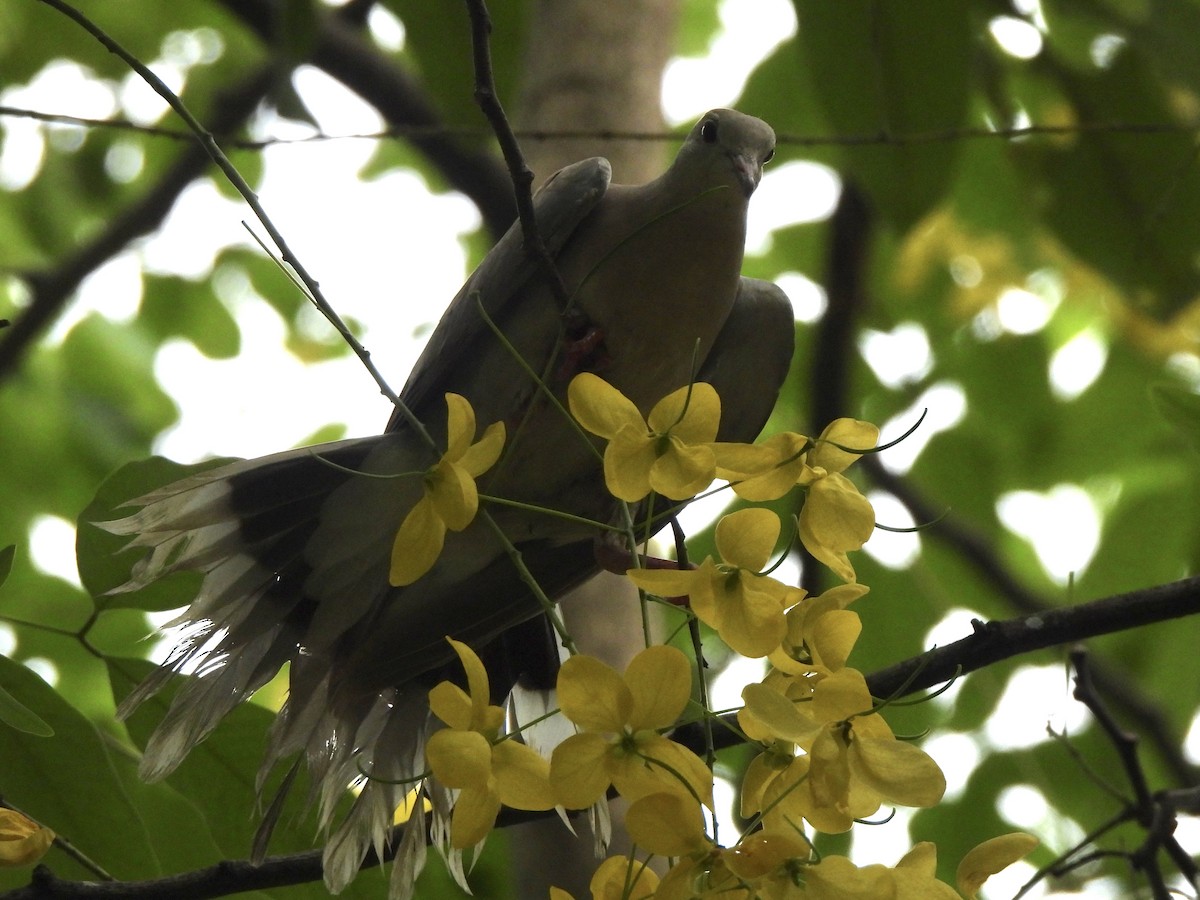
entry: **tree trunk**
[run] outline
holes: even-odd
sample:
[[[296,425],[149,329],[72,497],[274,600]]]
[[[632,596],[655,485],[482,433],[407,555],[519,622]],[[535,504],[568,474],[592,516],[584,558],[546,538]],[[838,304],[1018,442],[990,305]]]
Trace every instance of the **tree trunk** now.
[[[522,93],[517,106],[516,125],[533,131],[610,132],[660,132],[664,127],[661,108],[662,74],[674,44],[677,0],[629,0],[618,4],[591,0],[534,0]],[[579,837],[570,834],[557,820],[546,820],[510,829],[518,897],[546,897],[550,885],[568,890],[577,898],[592,896],[588,884],[596,865],[592,838],[582,820],[576,822]],[[565,598],[561,606],[568,627],[582,649],[621,670],[644,643],[636,592],[627,580],[603,573]],[[662,173],[672,149],[662,142],[594,137],[523,141],[523,151],[539,183],[562,166],[590,156],[603,155],[611,162],[616,182],[643,183]],[[621,823],[619,807],[613,807],[613,852],[627,852],[629,844]]]

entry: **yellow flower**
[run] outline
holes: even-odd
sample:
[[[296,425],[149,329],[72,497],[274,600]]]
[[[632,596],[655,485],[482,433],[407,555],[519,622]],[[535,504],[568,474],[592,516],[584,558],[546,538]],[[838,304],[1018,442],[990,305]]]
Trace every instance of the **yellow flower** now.
[[[695,570],[659,569],[634,569],[626,574],[641,588],[659,596],[689,596],[691,608],[697,617],[714,629],[733,650],[747,657],[762,657],[777,649],[786,632],[785,610],[803,600],[804,592],[760,573],[766,567],[780,533],[780,520],[774,512],[761,508],[748,508],[727,515],[718,522],[715,538],[721,564],[708,558]]]
[[[675,791],[691,796],[711,806],[712,773],[693,752],[657,733],[675,724],[687,704],[691,690],[691,672],[686,656],[671,646],[653,646],[642,651],[630,662],[624,677],[597,659],[586,656],[574,656],[563,664],[556,683],[561,712],[581,730],[554,749],[549,776],[559,802],[570,809],[583,809],[597,802],[612,783],[621,795],[632,801],[651,792]]]
[[[659,883],[658,875],[644,863],[620,855],[604,859],[593,875],[589,886],[593,900],[652,900]],[[559,888],[550,887],[550,900],[574,900],[569,893]]]
[[[677,858],[654,895],[655,900],[694,900],[713,897],[723,900],[750,900],[753,896],[724,865],[721,850],[706,834],[700,805],[693,798],[669,793],[651,793],[632,803],[626,813],[625,826],[634,845],[658,855]]]
[[[859,868],[844,857],[827,856],[804,870],[805,891],[795,896],[797,900],[901,900],[959,900],[958,894],[950,887],[936,878],[936,848],[932,843],[923,842],[918,844],[893,867],[873,864]]]
[[[572,414],[584,429],[609,441],[603,457],[606,485],[615,497],[628,502],[639,502],[652,491],[674,500],[688,499],[709,486],[715,476],[716,460],[710,444],[715,440],[720,418],[720,400],[714,388],[706,383],[697,383],[679,389],[657,402],[646,421],[632,401],[602,379],[592,373],[581,373],[572,380],[568,389],[568,401]]]
[[[775,435],[758,445],[717,444],[714,448],[717,454],[719,476],[731,482],[731,488],[742,498],[751,502],[767,502],[783,496],[802,478],[807,465],[807,452],[813,442],[807,437],[798,433],[786,432]]]
[[[819,596],[807,598],[792,608],[786,615],[787,631],[781,645],[769,655],[769,660],[780,672],[792,675],[815,676],[826,675],[843,667],[861,631],[861,622],[858,615],[844,608],[869,591],[865,585],[845,584],[829,589]]]
[[[656,900],[695,900],[700,897],[715,900],[761,900],[790,897],[798,899],[806,895],[796,893],[795,868],[809,859],[812,846],[793,831],[759,831],[741,838],[733,847],[722,848],[705,834],[702,811],[694,799],[676,794],[657,793],[645,796],[632,803],[626,815],[626,827],[635,845],[660,856],[675,857],[677,861],[667,874],[654,896]]]
[[[878,429],[869,423],[844,418],[836,420],[827,427],[807,455],[807,465],[799,483],[807,488],[807,495],[799,519],[799,537],[808,551],[845,581],[853,582],[856,576],[847,556],[847,551],[860,549],[874,529],[874,513],[870,504],[853,483],[841,473],[861,455],[842,448],[870,449],[878,440]]]
[[[503,709],[489,704],[489,685],[486,670],[476,654],[462,642],[450,640],[466,671],[469,693],[449,682],[440,682],[429,694],[430,710],[449,727],[432,734],[426,745],[426,757],[433,775],[445,786],[459,791],[454,806],[451,824],[451,847],[464,849],[479,843],[493,827],[501,805],[524,810],[545,810],[553,808],[555,802],[549,783],[549,763],[531,748],[511,740],[496,740],[504,718]]]
[[[913,847],[896,865],[891,871],[896,887],[896,900],[957,900],[961,900],[949,885],[937,880],[936,875],[937,853],[935,844],[929,842],[920,842]]]
[[[747,706],[739,713],[739,723],[750,737],[768,743],[769,750],[750,764],[743,787],[744,809],[770,809],[766,817],[769,826],[777,820],[782,828],[788,817],[802,816],[826,834],[847,831],[856,819],[873,814],[885,801],[901,806],[928,807],[940,801],[945,789],[945,778],[937,764],[917,746],[897,740],[881,716],[871,712],[872,702],[864,677],[856,669],[842,668],[817,681],[808,702],[801,704],[763,684],[748,684],[742,693]],[[808,755],[788,759],[784,751],[789,743],[805,749]]]
[[[804,892],[800,896],[807,900],[892,900],[896,897],[894,881],[889,870],[881,865],[871,865],[859,868],[846,858],[839,856],[825,856],[817,863],[804,869]]]
[[[476,427],[474,412],[468,400],[460,395],[447,392],[447,450],[438,463],[424,473],[424,495],[409,512],[399,528],[393,546],[389,579],[392,586],[403,586],[413,583],[431,569],[442,551],[446,530],[461,531],[471,523],[478,509],[478,494],[475,479],[494,465],[502,450],[506,432],[502,422],[492,423],[479,441],[474,442]]]
[[[1010,833],[983,842],[968,852],[961,861],[957,871],[956,879],[959,891],[970,900],[974,900],[983,884],[990,877],[1031,852],[1038,844],[1037,838],[1023,833]]]
[[[18,867],[32,864],[38,861],[48,850],[55,838],[54,832],[12,809],[0,808],[0,867]]]

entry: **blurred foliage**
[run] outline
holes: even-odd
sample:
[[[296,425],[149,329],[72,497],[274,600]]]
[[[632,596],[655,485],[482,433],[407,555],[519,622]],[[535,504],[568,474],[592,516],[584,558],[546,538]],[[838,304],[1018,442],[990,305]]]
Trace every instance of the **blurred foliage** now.
[[[1030,19],[995,1],[794,0],[801,26],[753,72],[738,106],[769,120],[783,138],[776,166],[803,159],[831,167],[867,197],[873,225],[858,334],[890,334],[915,324],[928,342],[929,360],[894,378],[874,371],[853,345],[845,414],[909,425],[936,386],[961,391],[965,412],[933,435],[904,478],[949,518],[920,535],[920,554],[900,570],[860,553],[858,569],[872,593],[857,605],[866,626],[854,661],[866,672],[923,650],[931,628],[954,609],[985,618],[1016,615],[1008,591],[952,541],[956,529],[971,528],[1012,578],[1051,605],[1159,584],[1196,571],[1200,546],[1199,458],[1200,178],[1195,139],[1200,107],[1199,5],[1193,0],[1045,0]],[[78,309],[68,330],[36,346],[0,384],[0,464],[5,490],[0,520],[0,639],[0,795],[69,838],[119,878],[147,878],[245,855],[253,828],[254,778],[270,713],[245,704],[163,784],[145,785],[136,778],[136,749],[165,708],[160,699],[118,724],[114,704],[147,669],[147,611],[178,606],[195,587],[181,583],[99,598],[34,566],[26,552],[32,526],[48,516],[79,522],[80,564],[97,594],[118,581],[103,572],[115,543],[89,523],[137,486],[168,477],[160,460],[100,487],[118,465],[145,458],[179,411],[155,381],[154,358],[165,341],[182,338],[213,359],[238,353],[240,327],[207,278],[145,270],[135,316],[123,322]],[[26,295],[20,273],[51,270],[152,188],[181,150],[177,142],[132,131],[43,126],[45,153],[30,182],[0,192],[0,246],[4,246],[0,317],[19,321]],[[142,60],[177,59],[186,103],[204,115],[222,91],[269,54],[298,62],[311,48],[314,4],[294,4],[289,39],[265,47],[225,4],[205,0],[184,4],[80,3]],[[948,867],[972,844],[1010,827],[996,811],[996,798],[1011,784],[1034,784],[1063,821],[1085,830],[1112,814],[1112,801],[1084,784],[1078,761],[1049,739],[1036,747],[988,753],[955,799],[915,817],[914,834],[938,843]],[[1044,491],[1068,482],[1087,490],[1102,517],[1100,545],[1069,591],[1051,579],[1028,542],[1001,525],[996,500],[1014,491]],[[475,124],[467,26],[461,6],[384,0],[407,34],[393,61],[417,76],[448,123]],[[0,3],[0,85],[20,85],[66,60],[115,91],[129,79],[120,62],[67,20],[32,0]],[[1193,629],[1167,625],[1098,640],[1094,646],[1182,737],[1200,705]],[[288,327],[287,348],[309,362],[345,352],[299,327],[304,305],[271,262],[244,249],[225,249],[214,264],[271,304]],[[943,713],[922,706],[899,717],[911,732],[934,726],[976,736],[1019,665],[1011,662],[965,679]],[[828,221],[787,226],[745,270],[761,278],[791,271],[826,284]],[[529,0],[494,4],[496,77],[503,97],[517,95]],[[775,427],[809,429],[812,392],[830,388],[806,363],[818,323],[801,327],[795,370],[774,420]],[[1058,390],[1050,374],[1065,347],[1083,334],[1104,359],[1097,376],[1076,394]],[[679,52],[702,54],[719,26],[714,3],[686,4]],[[419,154],[400,142],[380,141],[365,176],[415,166],[433,186],[443,183]],[[1025,333],[1006,325],[1002,300],[1013,290],[1047,310],[1046,324]],[[473,874],[486,896],[504,896],[504,839],[494,839]],[[311,847],[312,824],[298,809],[284,818],[274,852]],[[1098,768],[1112,767],[1112,748],[1087,728],[1069,742]],[[1176,786],[1161,752],[1142,749],[1151,787]],[[999,42],[999,24],[1017,24],[1034,49],[1016,56]],[[109,173],[115,148],[143,161],[134,178],[118,180]],[[284,81],[267,101],[293,116],[303,115],[301,101]],[[422,896],[456,896],[444,874],[430,870]],[[362,877],[347,896],[378,896],[379,874]],[[326,896],[322,887],[308,886],[259,893],[279,897]],[[87,874],[59,853],[47,859],[64,877]],[[252,182],[262,173],[256,152],[236,156]],[[1033,125],[1060,131],[1004,136],[986,133]],[[4,871],[0,889],[27,883],[28,873]],[[0,136],[8,138],[29,123],[4,116]],[[1026,662],[1063,664],[1063,653],[1045,650]],[[180,67],[179,46],[209,47]],[[1055,851],[1066,847],[1065,832],[1043,835]],[[57,673],[53,688],[23,663]]]

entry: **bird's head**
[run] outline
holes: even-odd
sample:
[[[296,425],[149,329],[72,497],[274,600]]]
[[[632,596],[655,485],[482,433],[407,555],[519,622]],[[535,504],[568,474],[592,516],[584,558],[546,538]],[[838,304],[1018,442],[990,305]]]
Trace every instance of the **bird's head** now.
[[[775,155],[775,134],[772,128],[760,119],[729,109],[714,109],[704,114],[690,132],[672,167],[686,172],[690,180],[697,179],[713,187],[723,184],[736,188],[747,198],[751,195],[761,179],[763,165]]]

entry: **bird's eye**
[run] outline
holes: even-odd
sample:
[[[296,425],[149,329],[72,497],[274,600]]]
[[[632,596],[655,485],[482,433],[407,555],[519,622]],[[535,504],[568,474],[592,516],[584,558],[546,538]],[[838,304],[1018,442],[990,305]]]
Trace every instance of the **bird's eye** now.
[[[773,148],[767,152],[762,161],[764,165],[769,162],[774,158],[775,154],[775,149]]]
[[[718,133],[717,122],[715,119],[707,119],[700,125],[700,136],[705,143],[711,144],[716,142]]]

